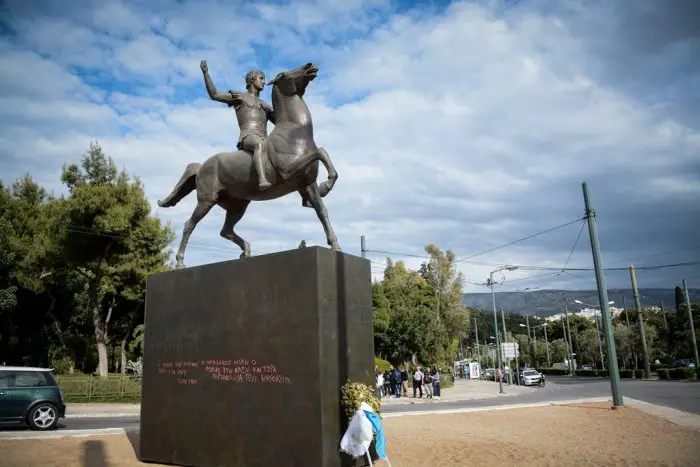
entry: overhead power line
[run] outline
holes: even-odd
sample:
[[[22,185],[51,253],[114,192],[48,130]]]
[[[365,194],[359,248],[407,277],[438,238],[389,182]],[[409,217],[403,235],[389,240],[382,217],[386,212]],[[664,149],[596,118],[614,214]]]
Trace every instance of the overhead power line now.
[[[579,241],[580,237],[585,225],[587,225],[582,220],[580,229],[579,230],[575,240],[564,265],[563,269],[566,269],[570,261]]]
[[[550,228],[534,234],[512,241],[502,245],[467,256],[463,258],[458,259],[454,262],[464,262],[469,259],[504,248],[529,239],[533,238],[576,223],[587,218],[583,217],[585,218],[580,218],[555,227]]]

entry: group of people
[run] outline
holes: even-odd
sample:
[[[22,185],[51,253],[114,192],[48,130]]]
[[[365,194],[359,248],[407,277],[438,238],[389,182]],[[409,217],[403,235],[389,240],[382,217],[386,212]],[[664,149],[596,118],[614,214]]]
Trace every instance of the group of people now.
[[[392,396],[398,399],[402,396],[408,397],[409,387],[409,380],[412,381],[413,393],[413,397],[423,398],[424,391],[427,399],[440,399],[440,374],[438,370],[427,367],[424,370],[421,365],[417,365],[410,373],[404,365],[398,367],[392,367],[382,372],[379,368],[375,368],[377,397],[381,400],[382,397]]]

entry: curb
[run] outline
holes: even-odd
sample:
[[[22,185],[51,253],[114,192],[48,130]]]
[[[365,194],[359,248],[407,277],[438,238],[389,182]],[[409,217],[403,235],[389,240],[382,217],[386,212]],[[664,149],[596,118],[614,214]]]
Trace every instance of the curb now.
[[[646,413],[666,420],[680,426],[698,431],[700,431],[700,415],[683,411],[659,405],[649,403],[631,398],[625,396],[623,403]]]
[[[103,413],[95,412],[85,413],[66,414],[64,418],[68,419],[83,418],[114,418],[135,417],[139,417],[141,413],[137,412],[107,412]]]
[[[450,414],[491,411],[541,407],[555,405],[562,405],[601,402],[610,402],[610,397],[599,397],[597,398],[588,398],[557,401],[552,401],[536,403],[515,404],[491,406],[444,410],[431,410],[407,412],[399,412],[382,414],[382,418],[391,418],[405,416],[435,415],[446,414]]]
[[[36,432],[28,431],[17,433],[19,432],[8,432],[6,433],[0,432],[0,440],[10,440],[53,439],[67,437],[84,437],[100,435],[125,435],[126,431],[121,428],[104,428],[102,429],[74,430],[61,430],[61,429],[48,432]]]

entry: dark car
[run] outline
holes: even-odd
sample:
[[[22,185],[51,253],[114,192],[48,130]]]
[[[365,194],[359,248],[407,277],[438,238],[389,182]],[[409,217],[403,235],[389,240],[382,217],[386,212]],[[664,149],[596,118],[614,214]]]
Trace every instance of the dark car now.
[[[50,430],[55,428],[60,418],[64,418],[66,407],[64,401],[64,395],[50,369],[29,367],[16,367],[0,366],[0,424],[4,425],[13,424],[25,424],[34,430]]]
[[[672,367],[681,368],[695,368],[695,364],[692,360],[688,359],[677,359],[672,362]]]

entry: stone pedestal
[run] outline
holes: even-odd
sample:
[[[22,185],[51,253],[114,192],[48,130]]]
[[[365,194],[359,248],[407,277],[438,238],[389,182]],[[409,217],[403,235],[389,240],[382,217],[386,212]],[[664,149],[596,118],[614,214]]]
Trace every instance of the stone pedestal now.
[[[338,445],[346,423],[340,409],[340,388],[348,378],[372,384],[374,380],[371,278],[369,260],[317,247],[311,247],[244,259],[170,271],[149,276],[147,283],[140,444],[141,461],[198,467],[341,466]]]

